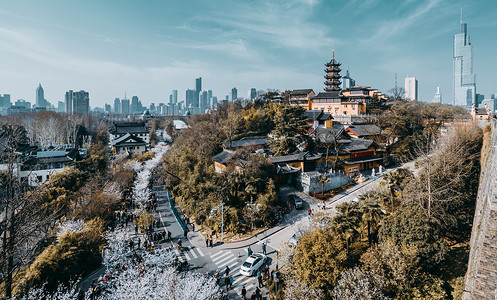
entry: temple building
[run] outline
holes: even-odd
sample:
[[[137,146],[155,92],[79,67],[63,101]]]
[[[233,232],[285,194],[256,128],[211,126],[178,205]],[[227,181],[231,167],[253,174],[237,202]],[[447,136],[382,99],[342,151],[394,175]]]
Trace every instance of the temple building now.
[[[289,99],[289,104],[292,105],[297,105],[302,106],[305,110],[310,110],[312,106],[312,102],[311,98],[316,95],[312,89],[297,89],[299,90],[294,90],[290,92]]]

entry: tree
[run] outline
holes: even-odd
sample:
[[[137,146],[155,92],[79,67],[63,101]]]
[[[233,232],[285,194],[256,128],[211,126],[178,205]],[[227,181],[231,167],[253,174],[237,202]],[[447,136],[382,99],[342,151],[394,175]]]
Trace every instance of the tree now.
[[[311,299],[323,299],[324,297],[322,290],[313,288],[309,285],[303,283],[296,278],[296,276],[290,273],[291,274],[286,274],[284,281],[284,299],[306,300]]]
[[[383,174],[383,179],[386,185],[390,192],[391,200],[391,208],[392,214],[394,211],[394,205],[396,193],[402,191],[404,187],[405,179],[413,177],[412,173],[409,169],[405,168],[399,168],[394,171]]]
[[[339,280],[333,290],[333,299],[340,300],[348,300],[363,299],[365,300],[390,299],[384,295],[382,289],[386,284],[383,278],[369,271],[357,267],[345,271],[341,272]]]
[[[335,127],[333,128],[316,128],[316,135],[318,142],[319,146],[325,149],[326,153],[325,160],[325,169],[328,170],[329,152],[333,149],[333,157],[332,166],[333,170],[337,170],[337,164],[339,160],[339,156],[340,146],[338,138],[341,133],[344,129]]]
[[[322,289],[325,293],[329,293],[338,280],[340,272],[345,268],[345,264],[347,257],[345,245],[343,239],[337,239],[330,230],[317,229],[303,235],[298,244],[293,259],[293,267],[292,271],[298,280],[314,289]]]
[[[349,245],[351,240],[358,232],[360,218],[359,217],[359,212],[357,203],[351,202],[346,202],[341,204],[336,207],[337,211],[337,215],[333,218],[334,229],[345,239],[346,243],[346,249],[348,254],[349,249]]]
[[[274,119],[275,127],[271,134],[276,138],[270,142],[270,147],[276,156],[279,156],[287,154],[296,150],[301,137],[305,135],[309,126],[306,121],[303,107],[297,106],[281,105]]]
[[[324,195],[324,187],[325,183],[330,182],[330,178],[327,176],[323,174],[321,174],[317,177],[317,181],[321,183],[322,191],[322,195]]]
[[[225,117],[221,122],[221,127],[224,134],[228,139],[229,146],[231,149],[231,144],[233,140],[241,125],[242,118],[234,103],[229,103],[227,109]]]
[[[372,193],[367,193],[359,196],[359,208],[361,215],[362,221],[366,223],[367,227],[368,239],[369,246],[371,246],[371,229],[376,228],[378,224],[382,218],[383,214],[383,210],[375,197]]]
[[[427,270],[434,268],[443,260],[447,251],[447,247],[440,230],[432,217],[428,217],[419,206],[403,206],[388,218],[384,220],[384,224],[379,231],[379,237],[380,243],[389,239],[397,245],[405,244],[416,247],[422,267]]]

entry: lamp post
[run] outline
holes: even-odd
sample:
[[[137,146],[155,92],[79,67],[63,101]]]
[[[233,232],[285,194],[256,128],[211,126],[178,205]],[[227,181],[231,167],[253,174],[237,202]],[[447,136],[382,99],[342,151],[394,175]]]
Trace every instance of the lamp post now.
[[[221,230],[221,240],[223,240],[224,222],[224,204],[221,197],[221,202],[219,206],[213,209],[211,209],[209,217],[209,219],[212,219],[212,214],[218,210],[221,209],[221,224],[220,222]]]
[[[277,251],[277,259],[276,270],[278,270],[278,262],[280,249],[275,250]]]

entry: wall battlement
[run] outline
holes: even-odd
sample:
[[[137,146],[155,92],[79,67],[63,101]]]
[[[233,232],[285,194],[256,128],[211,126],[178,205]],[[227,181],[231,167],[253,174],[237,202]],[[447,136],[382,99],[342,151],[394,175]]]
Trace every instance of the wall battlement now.
[[[497,299],[497,120],[495,116],[490,120],[491,128],[491,138],[488,151],[485,156],[481,171],[480,180],[473,224],[470,246],[470,251],[467,274],[466,272],[463,299]]]

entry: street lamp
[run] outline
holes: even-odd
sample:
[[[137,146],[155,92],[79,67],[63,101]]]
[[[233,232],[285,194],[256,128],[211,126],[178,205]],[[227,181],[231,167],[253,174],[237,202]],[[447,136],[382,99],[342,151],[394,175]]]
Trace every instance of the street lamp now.
[[[275,250],[277,251],[277,259],[276,270],[278,270],[278,262],[280,249]]]
[[[217,207],[213,209],[211,209],[209,217],[209,219],[212,219],[212,214],[220,209],[221,209],[221,224],[220,222],[221,230],[221,240],[223,240],[223,236],[224,222],[224,204],[221,198],[221,204]]]

